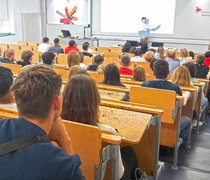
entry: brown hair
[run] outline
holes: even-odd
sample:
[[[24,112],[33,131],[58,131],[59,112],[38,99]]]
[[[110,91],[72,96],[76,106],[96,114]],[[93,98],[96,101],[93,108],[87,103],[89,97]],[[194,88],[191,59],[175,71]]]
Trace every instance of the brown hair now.
[[[145,69],[141,66],[136,66],[134,69],[134,71],[133,80],[138,81],[146,81],[146,73]]]
[[[201,66],[204,62],[205,58],[204,54],[198,54],[196,58],[196,62],[197,64],[201,64]]]
[[[127,66],[125,67],[129,66],[130,62],[130,57],[127,53],[123,53],[125,54],[122,54],[121,59],[121,65],[123,66]]]
[[[69,68],[70,68],[75,65],[79,65],[80,63],[80,57],[77,51],[73,50],[70,52],[69,53],[67,57],[67,63]]]
[[[87,73],[85,69],[84,71],[80,66],[76,65],[72,66],[69,70],[68,75],[68,79],[69,79],[74,75],[78,73],[82,73],[86,74]]]
[[[34,54],[32,51],[28,50],[24,50],[21,54],[21,59],[25,61],[30,61],[30,60]]]
[[[180,86],[191,86],[191,78],[189,70],[184,66],[179,66],[181,67],[176,68],[171,77],[172,83],[177,84]]]
[[[55,71],[49,67],[45,65],[38,65],[32,67],[28,70],[22,71],[16,79],[14,84],[11,90],[14,94],[18,110],[20,116],[24,116],[30,118],[37,118],[44,119],[48,118],[52,103],[55,97],[56,96],[60,95],[60,94],[62,83],[61,77],[55,73]]]
[[[15,55],[15,53],[14,49],[6,49],[6,52],[5,50],[4,54],[6,58],[12,58],[10,57]]]
[[[144,55],[144,57],[145,61],[150,62],[154,59],[155,59],[154,54],[154,52],[152,51],[147,51]]]
[[[186,48],[182,49],[180,51],[180,57],[188,57],[188,52]]]
[[[77,74],[72,77],[67,83],[64,89],[63,96],[63,100],[62,113],[61,115],[62,119],[69,120],[86,124],[95,125],[96,125],[99,120],[99,109],[100,97],[95,81],[88,76],[89,75],[81,74]]]

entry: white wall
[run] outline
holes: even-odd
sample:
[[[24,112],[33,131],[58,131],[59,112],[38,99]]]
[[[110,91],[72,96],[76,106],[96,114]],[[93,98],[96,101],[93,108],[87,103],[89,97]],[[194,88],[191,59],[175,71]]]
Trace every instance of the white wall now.
[[[8,0],[9,6],[9,16],[11,23],[14,23],[14,31],[15,35],[13,36],[0,37],[0,43],[16,43],[23,40],[23,34],[22,19],[21,14],[24,13],[39,13],[40,11],[40,0],[31,0],[33,1],[27,0]],[[38,39],[37,41],[39,41]]]

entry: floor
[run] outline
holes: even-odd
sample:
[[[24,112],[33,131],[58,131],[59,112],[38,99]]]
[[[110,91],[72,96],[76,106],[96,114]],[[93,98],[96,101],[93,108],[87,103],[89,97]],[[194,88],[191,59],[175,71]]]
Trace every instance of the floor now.
[[[200,129],[200,133],[198,134],[192,134],[192,140],[191,147],[192,148],[188,149],[184,147],[180,147],[179,152],[178,166],[179,166],[178,170],[174,170],[171,168],[173,159],[173,156],[164,157],[160,157],[160,160],[165,162],[165,166],[160,174],[158,180],[210,180],[210,115],[208,115],[206,119],[206,122],[204,126]]]

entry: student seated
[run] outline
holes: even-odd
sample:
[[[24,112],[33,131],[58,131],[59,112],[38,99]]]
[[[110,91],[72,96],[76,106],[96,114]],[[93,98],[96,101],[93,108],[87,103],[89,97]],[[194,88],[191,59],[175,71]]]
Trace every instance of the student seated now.
[[[130,42],[126,42],[123,47],[122,49],[122,53],[129,53],[132,46]]]
[[[48,51],[51,52],[58,54],[61,54],[59,53],[63,54],[64,52],[62,48],[60,46],[60,39],[59,38],[55,38],[54,41],[54,46],[50,47]]]
[[[67,63],[69,70],[72,66],[76,65],[80,65],[81,58],[78,52],[74,50],[73,50],[70,52],[69,53],[67,57]]]
[[[120,71],[120,75],[133,75],[133,71],[130,69],[129,68],[130,64],[131,66],[130,59],[130,58],[128,54],[123,54],[121,57],[120,65],[121,64],[119,71]]]
[[[27,65],[31,65],[31,64],[33,57],[34,53],[33,52],[29,50],[26,50],[22,52],[21,56],[21,60],[20,60],[16,63],[20,65],[23,67]]]
[[[52,68],[54,68],[55,58],[55,54],[51,52],[46,52],[44,53],[43,53],[41,58],[43,62],[43,64],[44,64]]]
[[[81,162],[79,156],[74,154],[70,138],[60,117],[59,119],[62,108],[62,100],[61,93],[62,81],[60,76],[55,73],[52,69],[44,65],[38,65],[30,68],[30,71],[21,72],[17,78],[11,90],[14,95],[16,100],[19,118],[13,118],[4,120],[0,120],[0,145],[16,140],[22,140],[22,143],[17,148],[17,150],[13,150],[12,145],[10,148],[11,152],[7,152],[0,156],[1,179],[19,179],[23,180],[36,179],[47,179],[64,180],[75,179],[82,180],[83,178],[80,168]],[[50,141],[56,142],[60,147],[54,146]]]
[[[206,66],[210,66],[210,50],[206,52],[205,52],[204,56],[205,55],[204,65]]]
[[[142,84],[142,87],[154,88],[161,89],[170,90],[175,91],[178,95],[182,96],[182,92],[180,88],[177,84],[172,84],[171,82],[167,81],[167,78],[170,73],[169,70],[169,65],[167,61],[163,60],[156,60],[153,65],[153,72],[156,79],[152,81],[147,81]],[[183,117],[181,118],[180,133],[180,138],[185,139],[189,133],[189,132],[191,129],[191,120],[187,117]]]
[[[82,52],[78,52],[80,59],[80,67],[85,70],[87,70],[87,65],[84,64],[84,56]]]
[[[70,79],[73,75],[78,74],[87,74],[87,71],[82,69],[80,66],[76,65],[72,66],[69,70],[68,75],[68,79]]]
[[[48,37],[44,37],[43,39],[43,43],[39,44],[38,48],[38,52],[44,53],[48,51],[51,46],[49,43],[49,38]]]
[[[142,82],[146,81],[146,72],[143,66],[136,66],[134,69],[133,80],[136,81],[142,81]]]
[[[104,79],[103,84],[117,86],[126,87],[121,83],[120,76],[120,75],[118,67],[114,64],[108,64],[105,69],[104,74]]]
[[[95,81],[87,75],[81,74],[77,74],[72,77],[67,83],[64,89],[63,96],[63,107],[61,115],[63,119],[81,123],[96,126],[103,130],[109,131],[117,136],[116,130],[110,126],[99,123],[99,118],[100,114],[99,111],[100,97]],[[120,148],[118,145],[119,151],[119,157],[118,175],[119,175],[118,179],[122,178],[124,180],[130,179],[133,174],[135,169],[137,166],[137,162],[135,154],[133,150],[129,147],[125,147],[121,149],[122,157],[120,153]]]
[[[10,90],[13,83],[13,75],[10,69],[9,69],[5,67],[0,67],[0,108],[6,109],[17,110],[17,109],[14,98]]]
[[[73,50],[78,52],[79,50],[77,47],[77,45],[75,41],[74,40],[70,40],[69,42],[69,46],[65,49],[65,54],[69,54],[69,52],[71,52]]]
[[[148,51],[144,54],[143,59],[144,57],[145,61],[150,63],[151,61],[155,59],[154,52],[150,50],[151,51]]]
[[[87,70],[90,71],[96,71],[99,65],[103,64],[104,60],[104,57],[103,56],[99,54],[100,55],[96,55],[94,58],[94,60],[93,64],[88,66]]]
[[[145,60],[142,56],[142,53],[140,49],[136,48],[134,51],[134,57],[131,58],[131,62],[145,62]]]
[[[173,73],[176,68],[180,66],[180,62],[177,60],[176,56],[176,52],[173,50],[168,50],[167,52],[167,56],[166,60],[169,64],[169,70],[171,74]]]
[[[196,77],[199,78],[205,78],[206,80],[209,71],[209,67],[204,65],[202,64],[204,64],[205,56],[203,54],[199,54],[198,56],[197,54],[195,67],[196,69]]]
[[[1,63],[15,64],[15,60],[16,62],[15,57],[15,51],[12,49],[7,49],[4,53],[4,57],[1,57],[0,60]]]
[[[82,45],[82,52],[86,52],[91,54],[92,53],[95,51],[89,48],[89,44],[90,43],[86,42]]]
[[[164,52],[164,48],[162,47],[158,47],[157,51],[154,55],[156,59],[166,60],[165,59],[166,57]]]

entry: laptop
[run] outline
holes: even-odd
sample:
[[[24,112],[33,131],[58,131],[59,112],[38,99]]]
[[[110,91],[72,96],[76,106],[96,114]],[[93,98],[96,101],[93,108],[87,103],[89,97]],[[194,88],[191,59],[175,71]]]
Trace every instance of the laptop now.
[[[151,47],[163,47],[164,45],[164,43],[158,42],[152,42]]]
[[[68,38],[71,37],[71,34],[69,30],[61,30],[62,33],[64,38]]]

